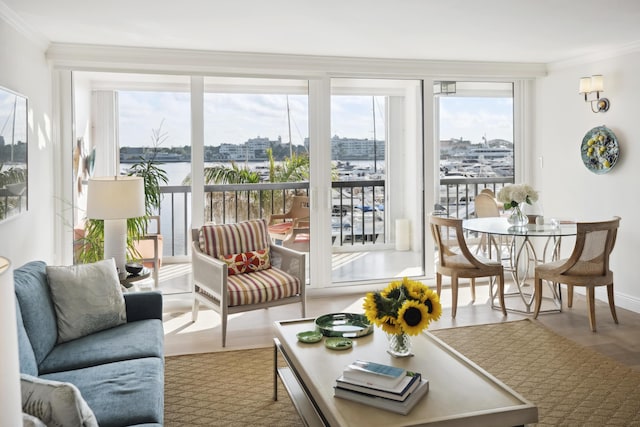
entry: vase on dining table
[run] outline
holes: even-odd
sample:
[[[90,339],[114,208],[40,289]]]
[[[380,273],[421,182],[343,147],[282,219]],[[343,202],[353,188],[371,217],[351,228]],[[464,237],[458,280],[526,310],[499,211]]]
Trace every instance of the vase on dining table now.
[[[388,343],[387,352],[395,357],[405,357],[413,355],[412,350],[411,336],[406,333],[402,332],[400,333],[387,333]]]
[[[507,219],[508,223],[516,227],[521,227],[526,225],[529,221],[528,216],[524,214],[519,206],[512,207],[511,213]]]

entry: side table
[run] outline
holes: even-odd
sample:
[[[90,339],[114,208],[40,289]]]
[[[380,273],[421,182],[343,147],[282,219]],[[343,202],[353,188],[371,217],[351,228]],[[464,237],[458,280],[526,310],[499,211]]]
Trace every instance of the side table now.
[[[146,267],[143,267],[142,271],[136,275],[132,274],[126,274],[128,275],[120,280],[120,284],[129,291],[133,286],[134,282],[136,282],[150,277],[153,270]]]

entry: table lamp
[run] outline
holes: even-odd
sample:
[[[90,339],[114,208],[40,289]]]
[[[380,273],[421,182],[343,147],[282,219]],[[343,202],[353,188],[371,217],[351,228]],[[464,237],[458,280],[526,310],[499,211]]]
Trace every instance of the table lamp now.
[[[22,407],[21,398],[18,341],[16,315],[13,271],[8,259],[0,257],[0,313],[0,321],[2,325],[0,329],[0,412],[3,422],[7,425],[22,425]]]
[[[121,277],[126,275],[125,265],[126,261],[127,239],[127,219],[145,216],[145,195],[143,178],[130,176],[91,177],[88,182],[87,207],[87,218],[104,220],[104,259],[114,258],[118,272]]]

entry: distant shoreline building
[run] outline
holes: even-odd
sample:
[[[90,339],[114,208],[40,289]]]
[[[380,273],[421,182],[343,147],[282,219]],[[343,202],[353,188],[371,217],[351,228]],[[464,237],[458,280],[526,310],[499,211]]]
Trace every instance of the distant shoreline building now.
[[[241,144],[222,143],[218,146],[205,146],[205,161],[268,161],[267,149],[274,149],[274,157],[282,157],[283,152],[288,157],[289,150],[288,143],[282,141],[281,136],[276,140],[258,136],[250,139]],[[377,140],[366,139],[352,138],[341,138],[336,135],[331,138],[331,160],[385,160],[385,140]],[[153,159],[159,162],[190,162],[190,146],[176,148],[132,147],[120,147],[120,163],[135,163],[142,159],[149,160]],[[304,150],[309,151],[309,138],[304,139]],[[302,146],[294,146],[294,151],[298,151]],[[276,152],[281,154],[276,156]]]

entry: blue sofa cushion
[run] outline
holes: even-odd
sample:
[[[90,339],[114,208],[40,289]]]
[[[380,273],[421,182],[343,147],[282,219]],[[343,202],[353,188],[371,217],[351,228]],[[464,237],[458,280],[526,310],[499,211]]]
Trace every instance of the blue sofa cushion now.
[[[163,424],[164,386],[163,359],[152,357],[111,363],[87,368],[41,375],[42,378],[73,383],[80,391],[82,396],[94,413],[100,427],[119,427],[137,424],[154,423]]]
[[[148,357],[163,357],[163,342],[164,338],[162,321],[155,319],[132,322],[113,328],[94,333],[84,337],[57,345],[42,363],[39,368],[41,374],[76,369],[124,360]]]
[[[14,270],[15,293],[21,308],[23,323],[34,353],[38,365],[43,361],[56,344],[58,334],[57,329],[57,321],[46,275],[46,264],[41,261],[34,261]]]
[[[16,309],[17,327],[18,337],[19,359],[20,372],[23,373],[34,376],[38,376],[38,368],[34,352],[24,327],[20,306],[16,299]]]

